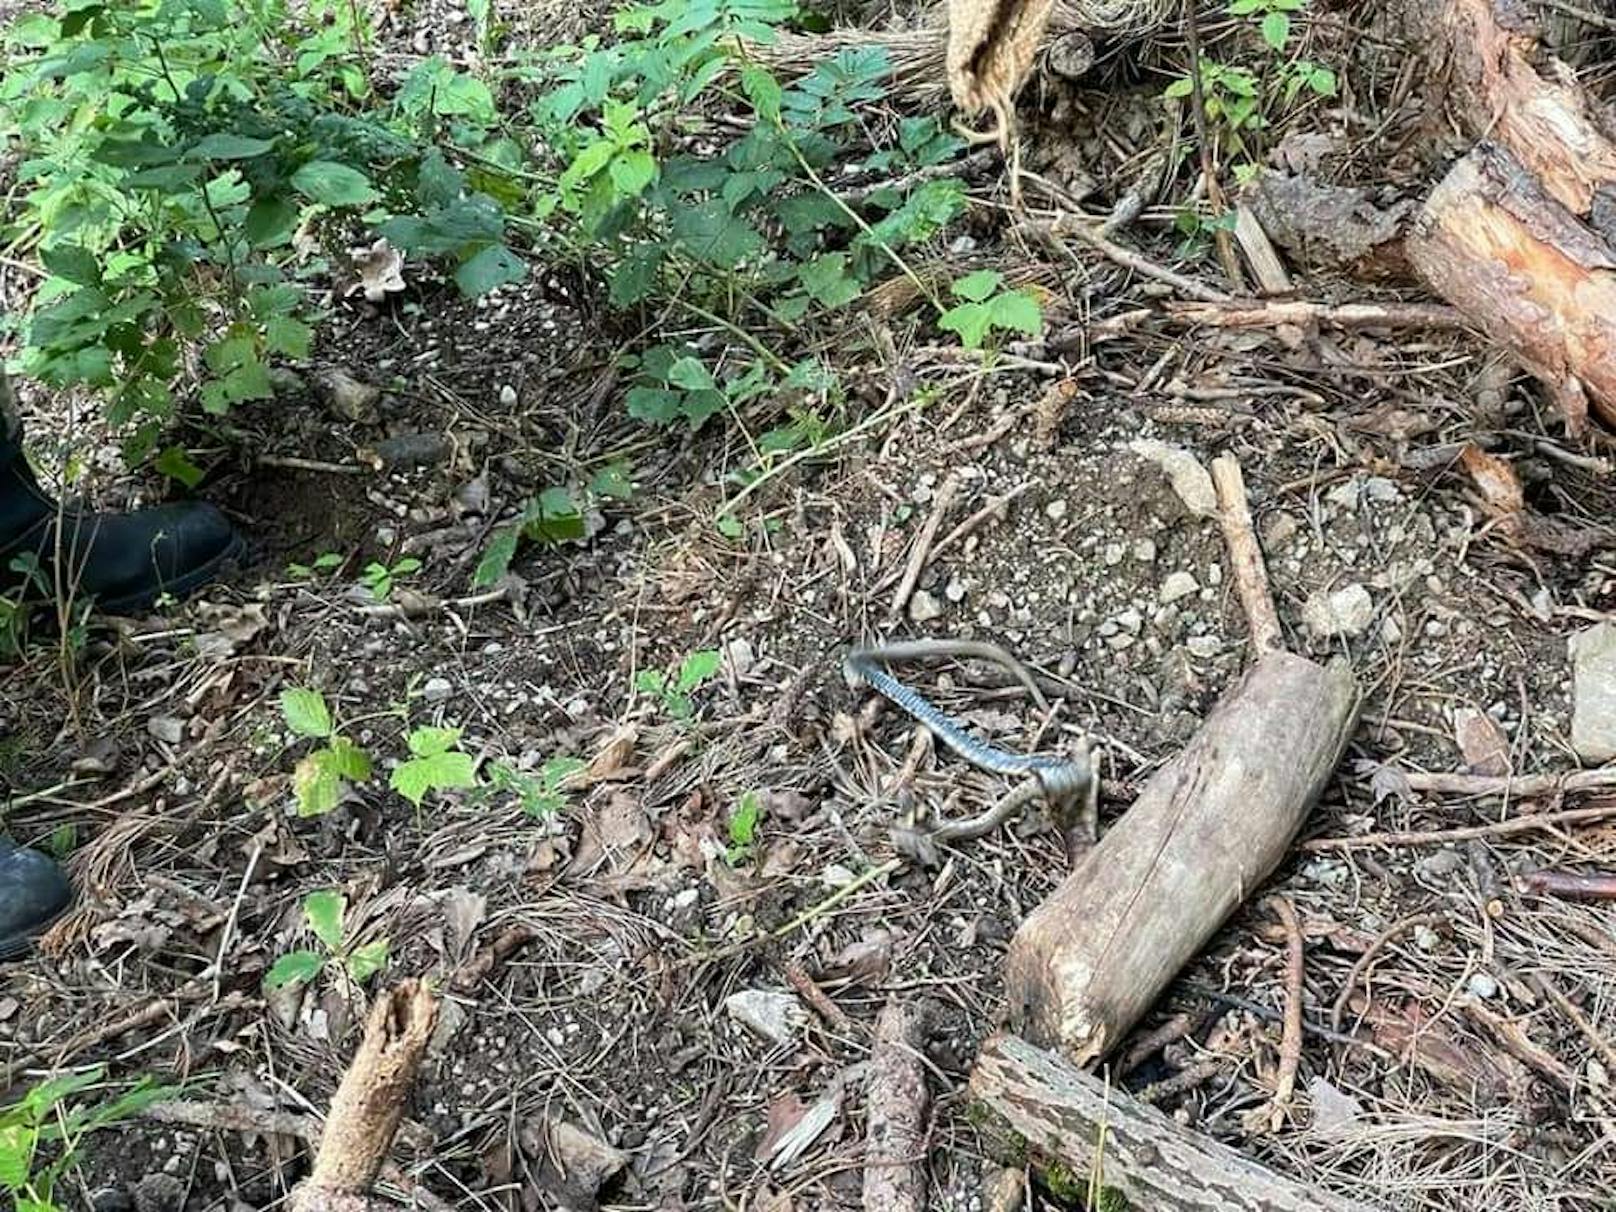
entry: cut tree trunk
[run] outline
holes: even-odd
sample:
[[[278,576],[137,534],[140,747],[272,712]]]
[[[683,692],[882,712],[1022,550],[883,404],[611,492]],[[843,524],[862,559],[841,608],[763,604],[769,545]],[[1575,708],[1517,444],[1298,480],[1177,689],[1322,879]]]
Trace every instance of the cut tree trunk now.
[[[1431,194],[1406,243],[1410,260],[1433,291],[1470,316],[1496,341],[1508,348],[1555,393],[1571,431],[1581,430],[1591,405],[1607,424],[1616,425],[1616,247],[1559,203],[1509,149],[1484,143],[1458,162]]]
[[[921,1212],[928,1207],[926,1177],[928,1092],[923,1055],[925,1014],[920,1004],[893,1000],[882,1009],[871,1054],[868,1083],[866,1147],[863,1184],[864,1212]]]
[[[994,1113],[987,1124],[990,1135],[999,1127],[1025,1141],[1032,1161],[1056,1162],[1071,1175],[1120,1192],[1132,1207],[1167,1212],[1368,1212],[1368,1207],[1280,1175],[1228,1147],[1188,1129],[1148,1105],[1015,1036],[1000,1035],[985,1043],[970,1077],[971,1094]]]
[[[1036,1044],[1058,1050],[1080,1065],[1101,1057],[1121,1040],[1236,907],[1277,866],[1333,771],[1356,720],[1358,697],[1352,674],[1338,663],[1325,667],[1287,652],[1269,652],[1228,692],[1184,750],[1150,779],[1133,805],[1048,899],[1026,919],[1013,938],[1005,975],[1012,1025]]]

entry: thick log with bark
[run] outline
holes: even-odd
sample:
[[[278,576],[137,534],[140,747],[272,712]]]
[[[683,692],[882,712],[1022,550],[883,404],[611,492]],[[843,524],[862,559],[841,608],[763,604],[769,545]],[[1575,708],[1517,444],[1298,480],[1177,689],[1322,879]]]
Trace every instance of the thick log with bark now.
[[[1333,771],[1355,723],[1358,700],[1354,679],[1343,665],[1326,667],[1287,652],[1269,652],[1228,692],[1184,750],[1150,779],[1131,808],[1048,899],[1025,920],[1013,939],[1005,971],[1012,1026],[1037,1044],[1059,1050],[1079,1065],[1100,1057],[1116,1045],[1229,915],[1278,864]]]
[[[1607,423],[1616,424],[1616,247],[1557,202],[1511,152],[1497,145],[1481,144],[1455,166],[1431,194],[1406,243],[1410,260],[1433,291],[1472,317],[1495,340],[1508,347],[1557,397],[1569,428],[1580,430],[1591,405]]]
[[[1121,1192],[1132,1207],[1167,1212],[1368,1212],[1368,1207],[1280,1175],[1228,1147],[1181,1126],[1162,1113],[1055,1056],[1014,1036],[1000,1035],[986,1042],[970,1077],[971,1094],[1026,1143],[1032,1161],[1055,1161],[1071,1174]]]

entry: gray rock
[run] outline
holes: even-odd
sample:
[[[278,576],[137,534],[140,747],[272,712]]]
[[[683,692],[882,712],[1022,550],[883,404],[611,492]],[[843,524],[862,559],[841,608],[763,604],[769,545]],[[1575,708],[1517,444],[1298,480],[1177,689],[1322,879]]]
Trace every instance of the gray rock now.
[[[1586,762],[1603,763],[1616,757],[1616,624],[1603,623],[1580,632],[1570,639],[1569,650],[1573,665],[1573,708],[1571,740],[1575,752]]]
[[[1209,473],[1191,453],[1153,439],[1138,439],[1130,443],[1130,451],[1156,464],[1167,477],[1176,495],[1191,514],[1202,517],[1215,517],[1218,513],[1217,496]]]
[[[916,590],[911,597],[908,607],[908,613],[911,621],[918,623],[928,622],[941,617],[945,610],[932,594],[924,590]]]
[[[429,703],[440,703],[448,700],[453,694],[453,686],[447,679],[440,677],[433,677],[428,679],[422,687],[422,696]]]
[[[1199,586],[1194,576],[1186,571],[1176,571],[1169,574],[1162,583],[1159,595],[1162,603],[1171,603],[1198,592]]]
[[[184,738],[185,722],[172,716],[154,716],[149,718],[146,723],[147,732],[152,738],[169,745],[179,745]]]
[[[768,1041],[778,1045],[790,1045],[807,1022],[807,1012],[794,994],[782,991],[754,989],[739,991],[725,1000],[725,1010],[733,1020]]]
[[[1374,618],[1374,603],[1366,587],[1360,583],[1352,583],[1332,593],[1316,592],[1305,603],[1302,614],[1304,625],[1318,638],[1354,637],[1362,634]]]
[[[1498,982],[1491,976],[1483,972],[1476,972],[1471,975],[1467,983],[1467,990],[1474,996],[1480,999],[1485,1000],[1496,997],[1499,991]]]
[[[370,424],[379,418],[378,407],[382,392],[378,386],[360,381],[342,369],[332,368],[321,373],[314,383],[321,397],[331,410],[343,419]]]

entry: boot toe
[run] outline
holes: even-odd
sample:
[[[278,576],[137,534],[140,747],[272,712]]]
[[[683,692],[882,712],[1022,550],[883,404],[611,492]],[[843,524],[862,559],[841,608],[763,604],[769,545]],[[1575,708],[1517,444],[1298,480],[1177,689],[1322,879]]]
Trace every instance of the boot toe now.
[[[18,953],[65,909],[71,898],[71,889],[65,876],[55,863],[37,851],[16,848],[0,841],[0,960]]]
[[[223,513],[210,504],[196,502],[161,505],[125,515],[106,517],[89,549],[82,588],[105,612],[116,613],[147,608],[164,595],[180,598],[216,578],[243,549],[241,537]]]

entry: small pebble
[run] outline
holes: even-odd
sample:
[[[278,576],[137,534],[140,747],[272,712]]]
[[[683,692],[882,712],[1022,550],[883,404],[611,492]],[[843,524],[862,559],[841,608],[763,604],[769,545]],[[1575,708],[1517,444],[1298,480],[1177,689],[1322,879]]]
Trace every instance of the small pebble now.
[[[1193,575],[1181,570],[1170,573],[1161,585],[1159,596],[1162,603],[1171,603],[1198,592],[1199,586]]]
[[[908,613],[911,621],[918,623],[929,622],[941,617],[945,610],[932,594],[924,590],[915,590],[908,605]]]
[[[453,686],[448,680],[441,677],[434,677],[427,680],[424,684],[421,692],[424,699],[430,703],[440,703],[448,700],[453,694]]]

